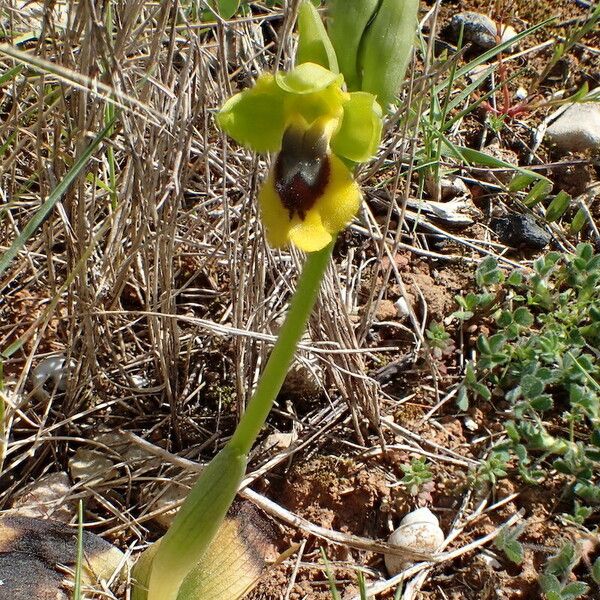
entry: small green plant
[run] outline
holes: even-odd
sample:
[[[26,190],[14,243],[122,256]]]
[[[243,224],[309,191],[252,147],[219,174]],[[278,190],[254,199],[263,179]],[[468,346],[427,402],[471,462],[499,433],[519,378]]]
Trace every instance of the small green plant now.
[[[473,476],[473,482],[480,485],[483,484],[490,484],[494,486],[499,478],[507,477],[507,467],[510,460],[510,454],[505,451],[493,451],[487,459],[478,467]]]
[[[600,558],[597,558],[591,568],[591,575],[593,580],[596,584],[600,586]]]
[[[594,509],[590,507],[582,505],[578,500],[574,500],[574,507],[571,514],[563,514],[562,516],[566,522],[567,522],[580,527],[583,526],[587,519],[589,519],[594,512]]]
[[[454,345],[450,335],[442,324],[433,321],[425,332],[425,334],[433,355],[437,359],[441,359],[446,355],[452,352]]]
[[[526,275],[517,271],[507,276],[493,258],[486,258],[477,269],[476,280],[481,292],[457,300],[462,309],[453,314],[456,319],[472,322],[483,318],[493,321],[490,335],[480,335],[476,341],[477,359],[467,363],[465,375],[458,394],[459,407],[464,410],[475,399],[489,400],[502,397],[508,404],[505,426],[507,441],[495,447],[494,453],[478,470],[477,477],[492,480],[503,472],[510,456],[515,456],[518,471],[526,483],[540,483],[552,468],[564,476],[567,496],[572,499],[574,508],[573,518],[582,526],[600,500],[600,372],[597,349],[600,345],[600,259],[589,244],[580,244],[573,255],[551,252],[534,261],[532,272]]]
[[[577,581],[572,581],[568,583],[560,581],[554,574],[542,574],[539,578],[539,583],[546,600],[575,600],[588,592],[589,586],[583,582]]]
[[[573,570],[579,559],[576,552],[575,547],[572,543],[568,542],[561,547],[556,555],[552,556],[547,562],[543,572],[539,577],[539,585],[547,600],[573,600],[587,593],[589,586],[583,582],[577,581],[573,581]]]
[[[413,496],[418,495],[423,485],[432,480],[433,477],[425,458],[419,458],[417,459],[413,459],[409,465],[401,465],[404,475],[400,482],[408,491]]]
[[[589,585],[574,579],[573,570],[579,560],[574,546],[571,542],[567,542],[559,549],[557,553],[546,561],[543,571],[538,577],[538,582],[546,600],[574,600],[589,591]],[[525,545],[518,540],[523,533],[526,525],[521,524],[514,527],[502,529],[494,541],[495,547],[504,553],[509,560],[518,565],[522,564],[524,559]],[[596,564],[592,568],[592,579],[594,576],[594,571]],[[596,561],[599,565],[598,569],[600,572],[600,560]]]
[[[433,176],[434,181],[439,181],[444,171],[440,166],[442,157],[449,157],[463,165],[476,165],[495,169],[512,170],[527,179],[527,186],[532,182],[543,182],[545,187],[551,189],[552,185],[549,179],[539,173],[525,169],[483,152],[454,144],[447,135],[460,120],[480,107],[484,107],[488,112],[488,122],[494,131],[500,131],[508,117],[517,114],[526,104],[520,103],[513,108],[518,112],[513,112],[509,97],[507,97],[507,83],[519,74],[517,73],[508,78],[506,68],[500,59],[497,64],[489,66],[470,82],[461,82],[466,78],[471,78],[475,68],[486,64],[490,59],[498,57],[518,41],[523,39],[552,22],[552,17],[519,33],[512,39],[499,42],[496,46],[477,56],[460,67],[459,62],[462,56],[462,39],[458,41],[458,52],[449,59],[445,51],[440,55],[438,64],[433,67],[443,72],[448,70],[448,75],[437,84],[431,87],[428,109],[422,112],[419,119],[423,147],[416,152],[417,164],[416,170],[421,174],[421,186],[427,175]],[[488,101],[498,90],[503,91],[505,110],[496,111]],[[498,70],[498,83],[490,90],[482,90],[491,74]],[[425,57],[428,53],[426,39],[420,38],[421,52]],[[587,89],[583,89],[575,99],[579,98],[587,93]],[[561,102],[576,101],[573,99],[561,99]],[[410,119],[414,116],[414,112],[408,110]],[[471,98],[475,92],[479,92],[477,98]]]
[[[511,528],[503,528],[495,539],[494,542],[495,547],[503,552],[509,560],[516,564],[521,564],[524,559],[524,548],[518,538],[524,533],[525,526],[521,524]]]
[[[543,572],[539,574],[538,581],[546,600],[574,600],[589,591],[589,585],[579,581],[574,581],[573,570],[579,560],[575,547],[571,542],[567,542],[559,549],[557,553],[546,561]],[[524,557],[525,545],[518,540],[523,533],[526,525],[521,524],[514,527],[502,529],[494,541],[495,547],[503,552],[510,561],[516,564],[522,564]],[[600,559],[592,568],[592,578],[594,578],[594,569],[597,568],[600,572]]]

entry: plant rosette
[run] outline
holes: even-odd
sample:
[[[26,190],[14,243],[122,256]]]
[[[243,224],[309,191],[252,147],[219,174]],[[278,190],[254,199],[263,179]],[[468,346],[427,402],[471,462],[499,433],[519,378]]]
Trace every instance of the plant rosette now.
[[[318,64],[305,62],[287,73],[260,74],[254,86],[231,97],[217,114],[217,121],[221,129],[240,144],[259,153],[277,153],[269,174],[260,191],[258,199],[268,242],[276,248],[292,244],[307,253],[324,249],[354,217],[360,207],[361,193],[350,168],[352,164],[366,161],[376,153],[380,141],[382,128],[382,111],[373,94],[359,91],[350,93],[345,91],[343,75],[337,74]]]

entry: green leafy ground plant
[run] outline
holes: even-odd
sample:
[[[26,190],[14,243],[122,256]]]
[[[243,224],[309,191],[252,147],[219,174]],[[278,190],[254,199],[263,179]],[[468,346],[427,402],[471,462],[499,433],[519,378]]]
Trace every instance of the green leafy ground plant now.
[[[425,458],[419,458],[417,459],[413,459],[410,464],[405,465],[401,465],[404,475],[400,482],[407,490],[412,495],[416,497],[424,484],[432,480],[433,476]]]
[[[537,485],[558,475],[564,479],[563,500],[570,502],[571,510],[562,518],[580,528],[589,527],[600,502],[600,369],[598,364],[600,341],[600,258],[589,244],[580,244],[574,254],[549,253],[535,260],[531,272],[515,271],[507,275],[492,256],[484,259],[476,270],[477,291],[457,298],[459,309],[453,316],[464,323],[492,320],[490,334],[480,334],[476,341],[477,359],[468,362],[458,396],[459,407],[465,411],[473,400],[507,404],[505,426],[506,440],[496,445],[488,457],[472,475],[473,484],[495,485],[498,479],[506,477],[514,464],[525,484]],[[538,579],[540,590],[546,600],[573,600],[588,593],[589,585],[575,578],[573,570],[579,559],[575,546],[567,541],[543,566]],[[494,542],[510,561],[520,565],[523,561],[525,544],[518,540],[526,526],[521,525],[501,532]],[[600,565],[589,568],[592,579]]]
[[[551,252],[533,262],[532,273],[513,272],[507,276],[492,257],[486,258],[478,267],[475,277],[480,291],[456,299],[461,309],[453,315],[460,320],[472,322],[484,318],[494,321],[490,335],[481,334],[476,341],[477,359],[467,363],[465,375],[458,394],[458,405],[463,410],[475,399],[507,403],[505,426],[507,440],[494,448],[486,474],[490,481],[503,473],[492,465],[492,459],[499,456],[505,464],[514,456],[521,476],[528,483],[540,483],[554,471],[565,477],[565,494],[572,500],[574,518],[583,523],[592,513],[600,502],[600,374],[598,349],[600,345],[600,258],[589,244],[580,244],[573,255]]]
[[[574,600],[586,594],[590,588],[586,583],[577,580],[573,572],[580,560],[575,545],[571,542],[565,542],[545,563],[542,570],[539,574],[538,579],[540,590],[546,600]],[[518,565],[523,563],[525,556],[525,544],[518,539],[525,532],[525,525],[521,524],[511,528],[506,528],[501,531],[494,541],[495,547],[503,552],[510,561]],[[594,570],[600,567],[600,563],[597,561],[591,569],[592,580],[594,578]]]

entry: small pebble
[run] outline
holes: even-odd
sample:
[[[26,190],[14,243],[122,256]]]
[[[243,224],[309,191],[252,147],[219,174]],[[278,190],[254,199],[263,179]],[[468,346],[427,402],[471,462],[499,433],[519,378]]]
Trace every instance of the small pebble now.
[[[464,424],[467,429],[472,432],[476,431],[479,427],[478,425],[471,417],[467,416],[464,420]]]
[[[497,45],[497,38],[498,28],[496,23],[490,18],[484,14],[468,11],[459,13],[453,16],[451,20],[448,28],[453,41],[458,41],[460,33],[461,27],[463,28],[463,43],[469,42],[478,47],[484,50],[491,49]],[[516,31],[510,26],[503,25],[502,29],[501,42],[507,41],[513,38],[517,35]]]
[[[592,102],[586,103],[575,103],[568,108],[554,121],[547,128],[545,137],[548,142],[557,146],[560,151],[567,152],[574,152],[600,148],[600,104]]]
[[[479,559],[489,567],[495,570],[500,570],[502,567],[501,563],[497,559],[492,556],[485,553],[478,554]]]
[[[61,355],[44,358],[34,369],[31,376],[33,386],[37,391],[41,392],[44,387],[50,391],[54,389],[60,392],[65,392],[67,385],[67,379],[69,367],[65,366],[66,358]]]
[[[507,214],[506,216],[492,219],[490,223],[491,229],[497,234],[500,241],[509,246],[517,248],[528,248],[537,250],[541,250],[550,242],[551,236],[546,230],[539,226],[531,215],[527,214]]]
[[[523,86],[519,86],[515,94],[516,99],[521,101],[526,99],[528,95],[527,91]]]
[[[410,316],[410,308],[407,302],[404,297],[400,297],[394,304],[399,317],[404,318]]]

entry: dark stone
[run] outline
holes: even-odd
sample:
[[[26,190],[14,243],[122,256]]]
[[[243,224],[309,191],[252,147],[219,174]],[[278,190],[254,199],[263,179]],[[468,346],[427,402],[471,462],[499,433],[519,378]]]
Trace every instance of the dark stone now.
[[[379,383],[382,385],[388,384],[394,381],[404,373],[406,373],[413,365],[415,359],[412,354],[408,354],[393,362],[392,362],[372,373],[372,377]]]
[[[486,49],[493,48],[496,44],[497,27],[493,20],[487,16],[476,12],[472,12],[468,11],[459,13],[454,15],[451,20],[448,27],[448,32],[452,41],[458,41],[461,28],[463,29],[463,42],[470,42],[481,48]]]
[[[513,27],[504,25],[500,26],[500,36],[501,40],[498,40],[499,26],[495,21],[486,15],[476,12],[470,11],[466,11],[454,15],[444,32],[453,42],[457,42],[462,28],[463,32],[463,43],[470,43],[479,48],[486,50],[490,49],[496,46],[498,42],[505,42],[510,40],[517,35]]]
[[[540,250],[547,246],[550,241],[551,237],[550,233],[538,225],[533,217],[528,214],[508,214],[507,216],[492,219],[490,223],[490,227],[497,235],[500,241],[509,246],[517,248],[527,248]]]

